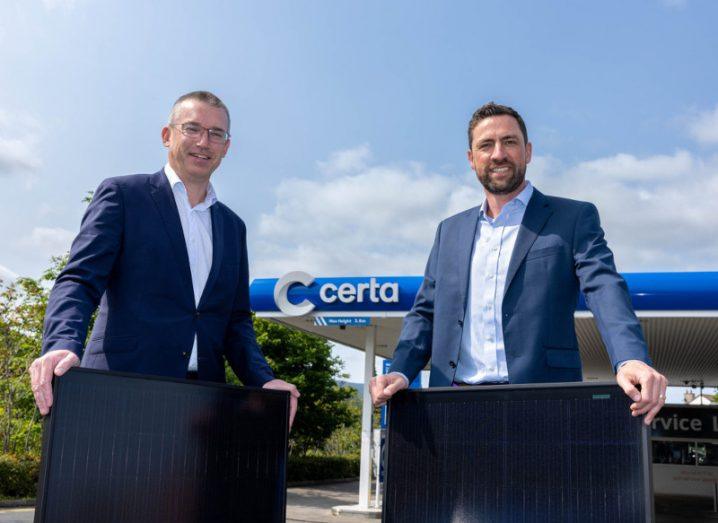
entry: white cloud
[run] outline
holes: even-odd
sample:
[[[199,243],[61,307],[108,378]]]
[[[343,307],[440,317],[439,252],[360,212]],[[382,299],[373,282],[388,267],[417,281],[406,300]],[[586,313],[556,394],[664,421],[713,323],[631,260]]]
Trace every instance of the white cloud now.
[[[34,120],[26,116],[12,115],[0,109],[0,177],[23,173],[31,173],[39,169],[42,164],[38,148],[40,135],[40,127]]]
[[[7,267],[0,265],[0,285],[8,283],[17,279],[19,275]]]
[[[313,271],[318,274],[368,274],[421,273],[439,220],[477,202],[480,195],[478,189],[457,179],[428,172],[418,162],[396,166],[370,166],[356,173],[319,180],[295,179],[284,180],[276,190],[277,204],[272,212],[261,216],[254,259],[255,275],[271,276],[295,269]]]
[[[575,168],[571,169],[572,173],[585,179],[605,178],[609,181],[638,182],[653,184],[664,179],[671,179],[677,176],[684,176],[690,173],[695,168],[693,156],[685,151],[679,151],[673,155],[658,155],[642,159],[637,158],[632,155],[623,153],[613,156],[580,163]]]
[[[0,138],[0,176],[6,174],[13,174],[25,171],[34,171],[40,167],[41,163],[35,152],[35,144],[33,140],[23,139],[6,139]]]
[[[718,270],[718,236],[715,231],[718,220],[714,202],[718,200],[718,157],[700,158],[684,151],[678,151],[671,155],[659,155],[643,158],[623,154],[582,163],[565,169],[555,162],[557,169],[532,174],[531,179],[545,193],[590,201],[598,207],[607,239],[615,254],[619,271],[687,270]]]
[[[714,109],[700,113],[688,126],[690,134],[699,142],[705,144],[714,144],[718,143],[718,104]]]
[[[319,179],[290,179],[281,183],[276,192],[277,201],[274,209],[261,217],[253,248],[253,277],[278,276],[292,270],[305,270],[316,275],[422,274],[438,223],[441,219],[480,203],[484,197],[473,174],[451,176],[428,172],[420,163],[367,166],[354,173]],[[718,222],[714,202],[718,200],[718,157],[702,158],[684,151],[641,158],[626,153],[566,166],[555,158],[536,156],[529,167],[528,178],[544,193],[591,201],[599,208],[603,225],[621,271],[692,270],[716,270],[718,262],[718,236],[714,231]]]
[[[322,172],[326,174],[346,174],[360,171],[366,167],[367,163],[371,158],[371,151],[368,144],[363,144],[356,147],[331,153],[329,159],[325,161],[318,161],[317,164]]]
[[[29,236],[20,241],[22,246],[31,248],[35,250],[35,254],[40,254],[46,257],[60,255],[68,251],[75,236],[74,232],[58,227],[34,227]]]

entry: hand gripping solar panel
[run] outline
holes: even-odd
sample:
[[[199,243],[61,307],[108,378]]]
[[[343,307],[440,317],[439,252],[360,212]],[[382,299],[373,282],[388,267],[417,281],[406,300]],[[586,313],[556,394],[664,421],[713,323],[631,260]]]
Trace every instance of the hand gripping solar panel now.
[[[194,522],[214,521],[284,522],[286,507],[286,474],[289,398],[287,393],[217,384],[78,369],[74,369],[55,381],[53,406],[44,426],[41,472],[35,522]]]
[[[402,391],[391,400],[388,413],[387,468],[383,504],[383,521],[387,523],[479,522],[652,522],[653,510],[651,491],[649,433],[641,419],[632,417],[629,410],[630,400],[615,384],[577,384],[468,387]]]

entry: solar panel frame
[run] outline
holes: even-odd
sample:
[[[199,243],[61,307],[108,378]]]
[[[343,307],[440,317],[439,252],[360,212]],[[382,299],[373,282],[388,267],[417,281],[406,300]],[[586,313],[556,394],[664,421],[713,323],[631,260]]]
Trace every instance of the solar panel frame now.
[[[603,490],[604,514],[591,508],[579,498],[564,511],[546,487],[546,477],[536,473],[540,460],[552,460],[564,468],[567,455],[554,452],[558,443],[541,435],[552,424],[575,431],[575,424],[585,419],[569,408],[566,412],[576,419],[550,413],[543,425],[538,420],[539,402],[570,400],[596,406],[596,416],[603,409],[624,428],[604,422],[601,434],[611,438],[623,430],[630,435],[629,452],[633,468],[628,472],[633,484],[631,514],[615,521],[653,521],[650,430],[642,421],[642,417],[631,417],[629,409],[631,401],[615,383],[576,383],[501,385],[403,390],[388,403],[388,425],[385,443],[386,453],[382,521],[386,523],[464,521],[604,521],[607,507],[618,490],[627,469],[619,463],[599,466],[598,477],[605,471],[616,476],[613,490],[610,485]],[[491,415],[498,403],[537,402],[528,414],[529,424],[504,415],[499,425]],[[510,450],[527,464],[520,478],[506,475],[517,470],[506,449]],[[577,458],[573,470],[585,472],[576,481],[574,492],[593,492],[580,483],[586,472]],[[480,488],[483,474],[494,489],[492,497]],[[509,443],[503,454],[486,452],[497,448],[496,441]],[[597,441],[590,431],[585,435],[588,443]],[[483,402],[488,418],[482,420],[480,407]],[[432,410],[430,406],[443,404],[454,407]],[[486,408],[487,402],[498,402],[491,410]],[[465,431],[467,424],[482,429]],[[554,502],[554,512],[544,510]],[[590,513],[575,513],[585,507]],[[597,475],[589,470],[588,478]],[[482,445],[479,439],[488,436]],[[482,492],[482,500],[475,499]],[[500,454],[503,460],[493,458]],[[507,435],[501,431],[514,431]]]
[[[99,521],[110,523],[117,521],[284,521],[286,516],[286,472],[288,453],[289,394],[285,392],[215,383],[77,368],[54,380],[54,405],[44,422],[41,466],[34,522]]]

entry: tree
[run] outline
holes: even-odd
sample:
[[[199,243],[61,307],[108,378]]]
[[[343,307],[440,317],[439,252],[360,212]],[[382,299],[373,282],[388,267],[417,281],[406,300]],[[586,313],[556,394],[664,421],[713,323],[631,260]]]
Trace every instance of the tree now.
[[[325,442],[321,450],[321,454],[329,456],[359,456],[361,449],[361,421],[362,399],[356,389],[350,387],[351,393],[351,397],[344,403],[348,404],[352,420],[350,424],[346,424],[336,428]]]
[[[39,279],[21,278],[0,289],[0,435],[3,453],[28,454],[38,454],[41,443],[41,423],[36,409],[27,371],[28,366],[41,351],[43,321],[50,287],[67,261],[67,256],[52,257],[52,264]]]
[[[69,253],[59,256],[52,256],[50,267],[37,279],[22,277],[7,285],[0,281],[0,437],[3,453],[28,454],[38,455],[40,451],[42,428],[31,387],[27,369],[31,362],[40,354],[42,343],[43,322],[50,290],[55,280],[68,261]],[[89,191],[84,200],[87,204],[93,195]],[[94,314],[90,323],[90,329],[94,319]]]
[[[347,400],[352,396],[352,390],[348,387],[339,387],[334,380],[339,375],[341,368],[341,359],[331,357],[331,347],[328,342],[318,337],[285,327],[277,323],[255,318],[255,328],[258,340],[269,363],[277,377],[295,384],[301,393],[299,408],[290,437],[292,453],[305,454],[308,450],[321,448],[337,427],[352,425],[356,421],[357,415]],[[230,370],[228,377],[230,382],[239,383]]]

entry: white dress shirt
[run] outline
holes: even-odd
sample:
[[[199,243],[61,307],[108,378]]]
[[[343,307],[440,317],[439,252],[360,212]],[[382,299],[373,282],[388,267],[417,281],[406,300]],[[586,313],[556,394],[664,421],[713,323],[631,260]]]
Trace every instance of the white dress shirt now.
[[[492,219],[487,213],[487,201],[482,204],[472,255],[467,302],[464,320],[459,358],[454,381],[473,384],[485,382],[508,382],[508,372],[504,345],[502,321],[502,304],[508,269],[521,223],[528,203],[533,193],[533,188],[528,181],[526,187],[513,199],[504,205],[499,215]]]
[[[185,185],[168,163],[164,169],[172,190],[178,210],[189,261],[195,302],[197,307],[208,278],[212,263],[213,250],[212,237],[212,225],[210,207],[217,201],[216,194],[211,183],[208,186],[205,200],[191,208]],[[197,336],[195,332],[192,350],[188,366],[188,371],[197,371]]]

